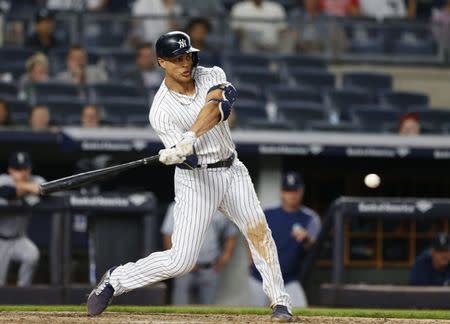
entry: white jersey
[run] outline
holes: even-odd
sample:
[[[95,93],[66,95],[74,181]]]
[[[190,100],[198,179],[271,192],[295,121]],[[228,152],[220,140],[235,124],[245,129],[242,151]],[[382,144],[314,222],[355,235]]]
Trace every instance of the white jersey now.
[[[172,147],[180,141],[183,133],[189,130],[192,126],[205,103],[205,99],[208,91],[212,86],[218,85],[226,82],[226,76],[223,70],[216,66],[212,68],[198,67],[194,69],[193,76],[195,83],[195,93],[192,97],[180,94],[168,89],[164,80],[154,98],[149,115],[149,120],[151,125],[155,130],[166,148]],[[235,148],[227,121],[220,123],[199,138],[194,146],[200,165],[205,164],[214,163],[228,158],[235,152]]]

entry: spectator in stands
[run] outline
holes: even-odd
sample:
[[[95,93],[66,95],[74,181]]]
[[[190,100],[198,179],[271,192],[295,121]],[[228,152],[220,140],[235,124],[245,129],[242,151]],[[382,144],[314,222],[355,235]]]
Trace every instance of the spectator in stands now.
[[[266,219],[273,236],[277,249],[282,274],[286,289],[291,297],[293,307],[307,307],[307,301],[301,284],[298,280],[302,258],[307,250],[313,245],[321,229],[321,222],[317,213],[303,205],[304,187],[304,182],[300,174],[296,172],[287,172],[283,177],[281,192],[281,197],[282,205],[277,208],[265,210]],[[253,264],[249,281],[251,298],[254,306],[265,306],[269,303],[263,291],[261,276]]]
[[[359,6],[361,15],[377,19],[378,20],[382,20],[386,18],[406,18],[408,13],[404,0],[359,0]]]
[[[127,80],[133,83],[141,89],[145,89],[159,87],[164,77],[157,65],[156,57],[155,52],[153,46],[149,42],[138,47],[136,53],[136,57],[135,61],[136,65],[135,69],[129,71],[125,77]],[[147,91],[145,93],[147,96]]]
[[[86,51],[84,48],[78,45],[73,45],[69,49],[66,60],[67,67],[67,71],[64,71],[57,74],[56,79],[65,82],[73,83],[77,85],[88,85],[94,83],[108,81],[108,76],[104,69],[98,66],[88,65],[88,59]]]
[[[201,17],[196,17],[191,19],[188,23],[186,28],[186,32],[190,37],[192,46],[202,51],[202,64],[206,64],[206,66],[212,66],[220,64],[220,60],[219,55],[216,48],[210,46],[207,42],[207,38],[211,31],[212,26],[209,20],[205,18]]]
[[[138,18],[135,21],[132,43],[139,45],[141,43],[155,43],[159,36],[169,31],[178,29],[178,25],[179,17],[182,13],[182,8],[176,0],[136,0],[132,7],[132,14],[134,18]],[[156,17],[142,19],[141,16],[158,16]]]
[[[39,258],[39,251],[35,244],[26,236],[28,222],[31,215],[27,208],[25,211],[12,211],[4,213],[0,216],[0,287],[6,284],[9,263],[10,264],[12,260],[20,263],[17,281],[17,286],[23,287],[31,285],[33,277]],[[39,184],[46,181],[40,176],[32,175],[31,171],[32,165],[31,159],[29,154],[25,152],[17,152],[10,155],[8,166],[8,174],[4,174],[0,175],[0,197],[7,200],[12,201],[20,200],[31,203],[32,202],[36,203],[39,195]]]
[[[436,40],[442,48],[448,52],[450,49],[450,0],[448,0],[446,4],[439,10],[438,9],[434,10],[432,16],[432,27],[433,35]]]
[[[32,100],[34,92],[34,84],[36,83],[45,82],[49,80],[49,62],[47,56],[42,53],[38,52],[32,56],[27,60],[25,65],[26,69],[26,74],[21,77],[19,81],[19,98],[27,100]]]
[[[274,1],[264,0],[246,0],[241,2],[237,2],[231,9],[231,27],[237,34],[240,40],[240,45],[241,51],[248,53],[264,50],[268,50],[272,52],[288,52],[292,50],[294,44],[292,34],[288,31],[286,19],[286,13],[284,7],[280,4]]]
[[[96,128],[101,126],[101,119],[100,112],[97,107],[91,104],[86,104],[83,108],[81,115],[81,126],[84,128]]]
[[[55,48],[61,45],[61,42],[55,37],[54,30],[54,20],[53,15],[47,8],[42,8],[36,13],[35,22],[35,31],[26,41],[25,45],[47,54],[51,48]]]
[[[331,16],[345,17],[354,16],[360,16],[359,5],[358,0],[320,0],[320,6],[324,13]]]
[[[400,119],[399,132],[399,134],[404,135],[416,135],[420,134],[421,130],[421,124],[420,126],[419,116],[415,113],[407,113],[403,115],[402,115]]]
[[[206,233],[202,248],[200,250],[196,265],[191,272],[183,276],[174,279],[173,304],[179,305],[183,305],[191,303],[189,297],[192,291],[197,291],[198,294],[196,304],[214,304],[216,300],[218,280],[220,273],[231,258],[236,243],[237,231],[235,227],[221,212],[217,211],[213,216],[209,227]],[[174,215],[173,210],[175,203],[171,203],[168,208],[161,230],[163,237],[163,244],[165,249],[170,249],[172,245],[172,235],[174,223]]]
[[[425,251],[417,257],[411,272],[410,281],[411,285],[420,286],[446,286],[450,285],[450,236],[446,233],[437,233],[433,239],[431,249]]]
[[[408,17],[414,18],[428,22],[432,16],[433,12],[441,8],[448,0],[407,0],[408,13]]]
[[[9,107],[6,101],[0,99],[0,127],[9,126],[11,126],[12,125]]]
[[[31,110],[29,120],[29,126],[32,130],[39,131],[48,130],[50,125],[50,113],[48,107],[44,105],[35,105]]]

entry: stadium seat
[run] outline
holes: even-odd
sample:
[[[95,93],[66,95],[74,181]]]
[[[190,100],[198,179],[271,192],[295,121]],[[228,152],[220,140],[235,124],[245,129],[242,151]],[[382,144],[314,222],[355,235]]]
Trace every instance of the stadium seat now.
[[[0,73],[10,73],[14,80],[18,80],[25,72],[25,63],[28,58],[33,55],[34,51],[28,48],[2,47],[4,48],[0,48]]]
[[[89,99],[95,103],[110,100],[114,100],[114,98],[138,98],[142,95],[138,88],[131,85],[120,83],[97,83],[99,84],[92,85],[88,87]]]
[[[74,85],[67,83],[63,83],[55,81],[48,81],[50,82],[38,83],[34,84],[33,89],[34,87],[34,100],[37,101],[49,99],[57,100],[61,99],[63,100],[72,98],[76,100],[82,98],[82,94],[81,89]]]
[[[128,100],[123,102],[117,101],[105,102],[98,105],[102,107],[104,115],[103,118],[107,123],[114,124],[120,123],[121,125],[138,126],[149,126],[148,117],[149,107],[148,103],[137,100],[133,101]]]
[[[334,74],[322,70],[312,69],[298,69],[292,68],[289,73],[294,80],[297,85],[306,88],[310,88],[319,90],[323,90],[330,89],[335,87],[335,78]]]
[[[362,105],[369,104],[373,103],[369,93],[364,91],[344,89],[340,90],[335,89],[330,91],[325,95],[325,100],[329,109],[332,111],[336,112],[339,116],[340,121],[348,121],[350,118],[349,114],[350,108],[354,105]]]
[[[385,46],[383,38],[379,37],[378,38],[365,40],[364,41],[360,40],[352,40],[350,46],[350,52],[356,54],[364,54],[368,56],[371,56],[379,54],[384,54],[385,50]]]
[[[276,104],[282,104],[288,102],[293,102],[298,101],[303,102],[322,103],[322,96],[320,91],[312,89],[306,89],[302,87],[295,87],[277,86],[272,88],[270,94],[272,98]]]
[[[17,125],[27,125],[31,108],[28,102],[24,100],[15,99],[14,99],[7,100],[7,102],[10,110],[12,122]]]
[[[271,60],[266,54],[248,54],[234,53],[224,54],[224,61],[229,67],[233,69],[243,67],[264,67],[269,68]]]
[[[237,68],[233,70],[233,81],[236,80],[238,87],[242,83],[253,84],[259,86],[262,90],[269,86],[280,84],[281,80],[280,75],[272,72],[265,68]]]
[[[100,55],[105,58],[106,64],[107,69],[110,74],[111,75],[118,79],[122,77],[128,72],[136,67],[135,58],[136,60],[136,53],[133,51],[120,49],[118,50],[111,50],[106,53]]]
[[[326,121],[328,117],[327,112],[323,109],[323,105],[307,102],[301,103],[297,103],[293,104],[284,104],[278,106],[278,110],[279,118],[282,120],[288,121],[294,124],[297,129],[306,129],[307,122],[314,121]]]
[[[58,98],[41,98],[36,104],[47,106],[50,112],[51,119],[53,123],[60,125],[61,124],[69,124],[76,118],[81,115],[82,109],[85,103],[82,99],[70,98],[65,99],[60,97]]]
[[[238,96],[238,100],[261,100],[265,98],[260,88],[257,86],[253,84],[240,83],[238,87],[237,88]]]
[[[380,103],[390,107],[404,111],[406,111],[414,106],[428,106],[429,99],[427,95],[423,93],[416,92],[400,91],[388,91],[380,94]]]
[[[305,126],[307,130],[315,131],[328,132],[340,132],[351,133],[360,132],[361,128],[357,123],[351,122],[342,122],[335,124],[333,124],[328,121],[308,121]]]
[[[383,73],[363,72],[349,72],[343,74],[343,87],[346,88],[360,89],[364,90],[369,91],[374,95],[378,95],[382,91],[391,90],[392,86],[392,76],[388,74]]]
[[[240,128],[248,128],[251,121],[254,120],[261,120],[268,121],[268,116],[265,107],[265,102],[256,100],[238,100],[234,106],[234,110],[236,114],[236,118],[237,124]]]
[[[327,64],[326,60],[322,57],[317,55],[311,55],[297,54],[295,55],[285,55],[280,57],[279,60],[288,70],[293,67],[298,68],[313,68],[319,70],[327,70]]]
[[[271,130],[290,131],[295,129],[295,126],[290,123],[289,121],[272,121],[264,119],[251,119],[246,122],[246,127],[250,129],[259,130]]]
[[[14,84],[5,82],[0,82],[0,97],[3,99],[13,99],[17,98],[18,92],[17,88]]]
[[[83,35],[82,42],[84,46],[89,47],[116,48],[123,46],[129,31],[129,25],[128,21],[122,19],[106,20],[99,17],[95,17],[95,14],[89,14],[86,18],[83,25],[84,30],[82,34]]]
[[[390,22],[394,24],[385,30],[386,35],[388,51],[394,53],[408,56],[413,55],[420,55],[431,56],[436,53],[436,48],[431,31],[430,27],[428,26],[409,24],[405,24],[394,19],[390,19]]]
[[[425,108],[412,108],[410,111],[418,114],[420,123],[428,126],[428,131],[434,133],[440,133],[444,131],[444,127],[446,124],[450,124],[450,108],[435,108],[437,107],[431,108],[427,107]]]
[[[380,107],[378,107],[371,105],[357,105],[352,107],[351,112],[352,121],[361,125],[361,130],[368,132],[382,132],[388,129],[394,128],[398,128],[398,124],[402,113],[397,110]]]

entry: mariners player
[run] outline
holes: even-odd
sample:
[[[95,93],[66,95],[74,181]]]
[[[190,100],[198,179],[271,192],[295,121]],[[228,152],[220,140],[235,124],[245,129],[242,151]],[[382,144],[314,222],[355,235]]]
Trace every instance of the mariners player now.
[[[39,251],[35,244],[26,236],[26,232],[29,220],[31,216],[29,212],[21,211],[22,212],[12,211],[0,215],[0,286],[6,283],[8,268],[11,261],[15,261],[20,262],[17,285],[22,287],[31,285],[33,276],[39,259]],[[0,198],[8,200],[35,200],[39,192],[39,184],[46,181],[41,177],[31,174],[32,163],[29,154],[25,152],[16,152],[9,157],[8,174],[4,174],[0,175]]]
[[[176,165],[174,181],[175,188],[174,229],[172,237],[172,248],[166,251],[153,253],[147,257],[131,263],[109,269],[89,296],[87,303],[88,314],[95,315],[102,313],[113,297],[137,288],[149,285],[168,278],[182,275],[189,272],[195,265],[207,229],[215,212],[219,209],[235,223],[247,239],[255,265],[259,271],[263,280],[263,289],[269,298],[272,309],[272,319],[276,321],[288,321],[292,319],[290,298],[285,289],[278,260],[277,250],[247,169],[237,156],[227,122],[229,116],[237,95],[235,88],[227,82],[225,74],[219,67],[207,68],[198,66],[198,50],[192,47],[189,36],[182,32],[175,31],[162,35],[156,43],[158,62],[165,74],[165,78],[155,96],[150,111],[149,120],[166,148],[159,152],[159,161],[167,165]]]

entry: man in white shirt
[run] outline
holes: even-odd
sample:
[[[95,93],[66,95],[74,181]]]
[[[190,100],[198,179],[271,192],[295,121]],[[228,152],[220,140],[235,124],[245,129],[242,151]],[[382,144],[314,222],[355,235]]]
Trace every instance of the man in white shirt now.
[[[404,18],[407,16],[407,12],[405,4],[403,0],[359,0],[359,3],[361,14],[365,16],[375,18],[378,20],[382,20],[386,18]]]

